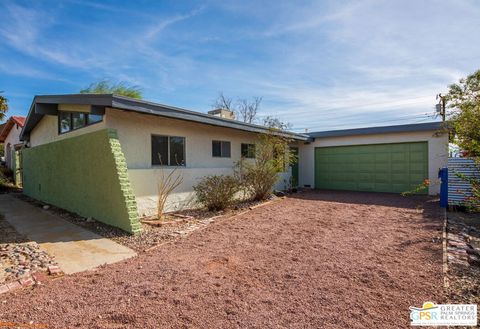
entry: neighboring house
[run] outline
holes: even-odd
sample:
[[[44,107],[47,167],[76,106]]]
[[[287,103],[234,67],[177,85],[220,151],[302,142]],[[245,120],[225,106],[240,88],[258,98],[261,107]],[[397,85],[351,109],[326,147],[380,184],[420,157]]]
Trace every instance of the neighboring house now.
[[[13,169],[15,165],[14,160],[15,150],[19,150],[23,144],[20,140],[20,134],[25,122],[25,117],[19,116],[11,116],[3,126],[3,127],[0,131],[0,143],[3,143],[4,149],[5,164],[9,169]]]
[[[77,94],[73,95],[35,96],[20,138],[28,145],[23,151],[23,177],[24,193],[34,198],[133,232],[139,231],[138,216],[155,214],[157,199],[157,183],[162,171],[170,172],[176,168],[183,177],[183,182],[168,201],[168,210],[177,210],[194,206],[193,187],[202,176],[216,174],[232,174],[234,164],[242,157],[251,157],[259,134],[269,132],[265,127],[233,120],[228,112],[218,111],[206,114],[115,95]],[[302,187],[389,192],[400,192],[411,189],[428,178],[434,183],[439,168],[445,165],[448,154],[446,134],[440,132],[440,123],[422,124],[303,134],[280,132],[292,139],[292,149],[298,153],[299,164],[280,175],[277,188],[285,189],[291,176]],[[428,193],[438,194],[438,187],[432,184]]]

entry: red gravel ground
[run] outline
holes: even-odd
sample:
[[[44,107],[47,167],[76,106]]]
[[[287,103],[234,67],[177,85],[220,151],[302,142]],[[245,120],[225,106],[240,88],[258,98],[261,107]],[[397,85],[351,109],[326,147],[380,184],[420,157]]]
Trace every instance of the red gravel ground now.
[[[425,197],[404,197],[386,194],[323,191],[305,193],[258,208],[237,217],[217,222],[200,231],[131,260],[102,268],[97,271],[74,275],[49,282],[37,288],[0,296],[0,322],[48,324],[50,328],[175,328],[184,327],[207,328],[306,328],[409,328],[409,306],[421,306],[424,301],[443,302],[441,239],[442,218],[437,203]]]

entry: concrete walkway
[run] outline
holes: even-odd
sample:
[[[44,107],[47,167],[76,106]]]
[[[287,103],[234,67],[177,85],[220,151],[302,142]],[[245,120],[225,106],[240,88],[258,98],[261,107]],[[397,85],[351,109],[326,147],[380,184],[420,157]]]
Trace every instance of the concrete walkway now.
[[[137,255],[134,251],[111,240],[98,235],[80,227],[33,205],[7,194],[4,194],[0,196],[0,212],[11,225],[20,233],[37,242],[41,248],[54,256],[60,267],[67,274],[74,273],[92,269],[100,265],[114,263]]]

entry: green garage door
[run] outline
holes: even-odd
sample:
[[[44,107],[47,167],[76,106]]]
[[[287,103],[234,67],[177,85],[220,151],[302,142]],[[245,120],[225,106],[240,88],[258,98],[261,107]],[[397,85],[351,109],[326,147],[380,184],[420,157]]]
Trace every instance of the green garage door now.
[[[397,193],[411,190],[428,178],[428,142],[416,142],[414,143],[406,143],[363,145],[354,146],[322,147],[315,149],[315,187],[322,189],[332,189],[360,191],[392,192]]]

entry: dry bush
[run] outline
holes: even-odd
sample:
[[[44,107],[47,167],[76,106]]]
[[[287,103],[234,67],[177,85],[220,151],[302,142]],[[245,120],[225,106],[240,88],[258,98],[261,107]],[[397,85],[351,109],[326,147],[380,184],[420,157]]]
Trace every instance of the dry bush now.
[[[223,175],[210,175],[202,178],[198,184],[193,187],[193,188],[196,193],[197,200],[205,206],[209,210],[214,211],[223,210],[231,206],[235,201],[235,195],[241,190],[241,186],[235,177]]]
[[[174,169],[167,175],[162,167],[160,170],[160,177],[157,184],[158,190],[158,194],[157,213],[158,219],[163,219],[164,217],[165,206],[168,198],[171,194],[177,187],[183,183],[183,176],[177,172],[178,168]]]

